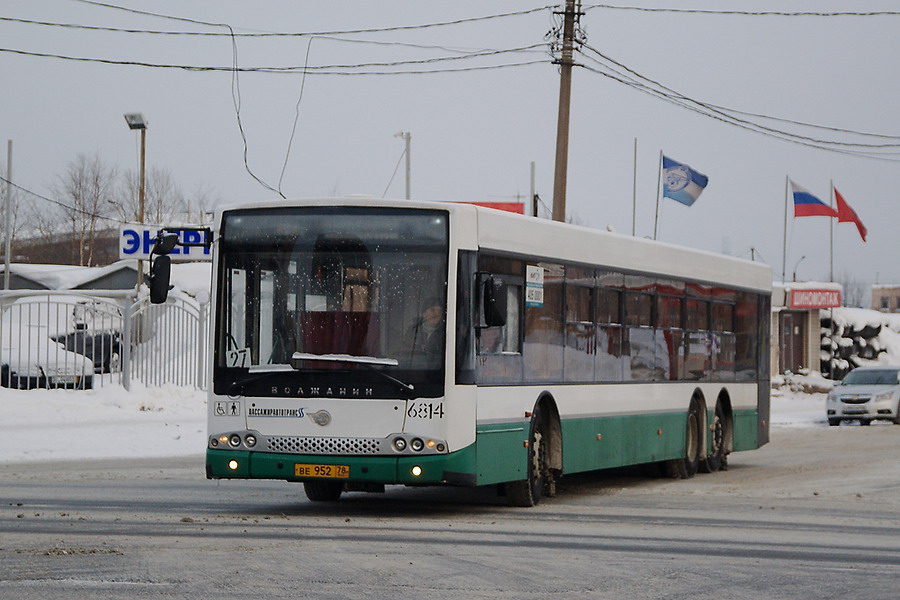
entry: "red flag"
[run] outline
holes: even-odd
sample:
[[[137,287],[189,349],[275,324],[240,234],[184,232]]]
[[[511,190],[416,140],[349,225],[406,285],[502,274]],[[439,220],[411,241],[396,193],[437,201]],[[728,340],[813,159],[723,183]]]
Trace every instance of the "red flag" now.
[[[834,193],[837,206],[838,220],[840,222],[851,222],[855,223],[861,237],[864,242],[866,241],[867,230],[853,209],[846,202],[835,187]]]

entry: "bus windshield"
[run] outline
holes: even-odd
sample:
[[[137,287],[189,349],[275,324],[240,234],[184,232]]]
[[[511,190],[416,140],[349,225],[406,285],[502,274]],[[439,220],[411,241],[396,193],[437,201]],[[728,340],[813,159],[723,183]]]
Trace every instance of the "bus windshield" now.
[[[310,207],[226,212],[221,229],[214,375],[216,393],[272,396],[272,389],[286,390],[283,395],[304,396],[339,385],[350,396],[397,396],[397,388],[388,384],[395,380],[416,388],[416,395],[438,395],[443,378],[448,250],[447,212],[368,208]]]

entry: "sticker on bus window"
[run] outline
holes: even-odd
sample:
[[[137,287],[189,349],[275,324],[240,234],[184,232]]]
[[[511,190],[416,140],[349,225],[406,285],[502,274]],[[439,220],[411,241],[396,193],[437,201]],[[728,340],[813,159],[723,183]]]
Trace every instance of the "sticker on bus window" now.
[[[544,270],[542,266],[526,265],[526,278],[525,301],[526,306],[531,307],[542,307],[544,303]]]
[[[250,348],[245,348],[240,350],[230,350],[226,352],[226,366],[230,368],[245,368],[249,367],[250,359]]]

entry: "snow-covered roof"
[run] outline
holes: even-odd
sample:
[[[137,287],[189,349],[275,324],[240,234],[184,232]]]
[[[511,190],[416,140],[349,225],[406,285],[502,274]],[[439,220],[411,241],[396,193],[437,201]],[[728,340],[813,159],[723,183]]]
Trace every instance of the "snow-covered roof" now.
[[[843,287],[841,283],[833,282],[804,281],[802,282],[773,282],[773,288],[779,288],[789,290],[807,290],[811,289],[820,290],[833,290],[842,291]]]
[[[86,283],[123,269],[129,269],[136,271],[135,261],[131,259],[124,259],[103,267],[90,267],[67,265],[17,263],[10,264],[10,273],[23,277],[40,284],[51,290],[64,290],[73,289]],[[0,273],[5,272],[5,265],[0,265]]]
[[[206,261],[204,262],[182,263],[171,263],[171,269],[170,282],[178,289],[179,289],[203,302],[203,296],[208,302],[211,285],[212,262]]]

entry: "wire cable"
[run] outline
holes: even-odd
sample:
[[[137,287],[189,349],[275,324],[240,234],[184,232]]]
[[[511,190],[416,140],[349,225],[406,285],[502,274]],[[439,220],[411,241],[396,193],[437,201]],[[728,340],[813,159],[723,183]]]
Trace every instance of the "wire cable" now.
[[[694,14],[765,17],[769,16],[784,17],[862,17],[885,16],[899,16],[900,12],[896,11],[871,11],[861,12],[857,11],[845,12],[786,11],[753,11],[667,8],[658,8],[601,4],[587,5],[583,10],[604,9],[654,13],[675,13]]]
[[[238,33],[233,35],[240,37],[295,37],[388,32],[414,30],[455,25],[525,15],[554,8],[556,5],[545,5],[524,10],[451,20],[413,25],[406,25],[375,28],[367,28],[310,32],[278,32]],[[212,32],[178,32],[131,29],[106,28],[45,22],[35,22],[36,24],[77,28],[98,29],[128,33],[139,33],[165,35],[223,36],[228,34]],[[167,15],[134,9],[92,0],[71,0],[73,1],[108,8],[116,9],[143,15],[205,25],[214,25],[207,22],[181,17]]]
[[[644,83],[612,69],[614,74],[602,71],[583,65],[577,65],[589,70],[669,102],[711,118],[752,131],[799,144],[849,155],[893,162],[898,161],[888,157],[894,153],[878,153],[877,148],[898,147],[894,144],[873,144],[842,142],[833,140],[823,140],[768,127],[745,119],[738,118],[695,99],[683,95],[651,79],[645,77],[626,66],[604,55],[590,46],[585,46],[591,51],[648,83]],[[606,69],[611,67],[601,62],[595,61]],[[873,148],[870,150],[858,150],[854,148]],[[595,60],[590,56],[583,54],[587,59]]]
[[[381,198],[383,199],[386,195],[396,175],[400,165],[406,153],[405,146],[404,149],[401,153],[395,166],[395,168],[389,181],[383,193]]]
[[[439,50],[462,53],[479,52],[486,52],[492,49],[464,49],[441,45],[434,45],[396,41],[345,38],[337,37],[345,32],[336,32],[332,34],[322,34],[309,32],[287,33],[278,34],[274,33],[252,34],[234,32],[235,37],[262,37],[281,36],[314,37],[338,42],[360,44],[387,46],[400,46],[420,49]],[[215,36],[225,36],[230,34],[215,32],[186,32],[159,30],[131,29],[42,21],[12,17],[0,16],[0,21],[92,31],[98,31],[124,33],[140,33],[160,35]]]
[[[700,107],[692,105],[653,89],[648,86],[640,84],[586,65],[576,64],[586,70],[619,82],[650,95],[677,105],[712,119],[750,131],[785,141],[804,146],[860,158],[867,158],[889,162],[900,162],[900,159],[895,159],[868,152],[848,150],[819,145],[812,143],[759,130],[747,125],[733,121],[725,117],[703,111]]]
[[[97,213],[93,213],[77,207],[71,206],[61,201],[50,198],[26,188],[11,181],[0,175],[0,181],[12,186],[17,189],[28,194],[58,206],[66,210],[86,216],[94,218],[108,221],[119,224],[129,224],[129,222],[105,216]]]
[[[288,163],[290,154],[300,115],[300,107],[305,87],[307,70],[304,68],[297,102],[295,108],[295,116],[285,155],[285,157],[278,183],[278,192],[284,199],[285,196],[282,190],[282,184]],[[305,59],[305,63],[308,64],[309,57],[310,53],[311,45],[315,37],[310,37],[307,46]]]
[[[9,48],[0,48],[0,52],[10,53],[28,56],[121,66],[133,66],[150,68],[173,69],[201,72],[229,72],[283,74],[295,74],[304,70],[303,66],[287,67],[236,67],[187,65],[156,63],[107,59],[88,57],[81,57],[41,52],[35,52]],[[342,71],[317,71],[312,67],[307,67],[308,75],[345,75],[350,76],[383,75],[424,74],[476,71],[549,63],[547,59],[510,63],[456,68],[423,70],[346,72]],[[348,64],[347,69],[355,66]]]

